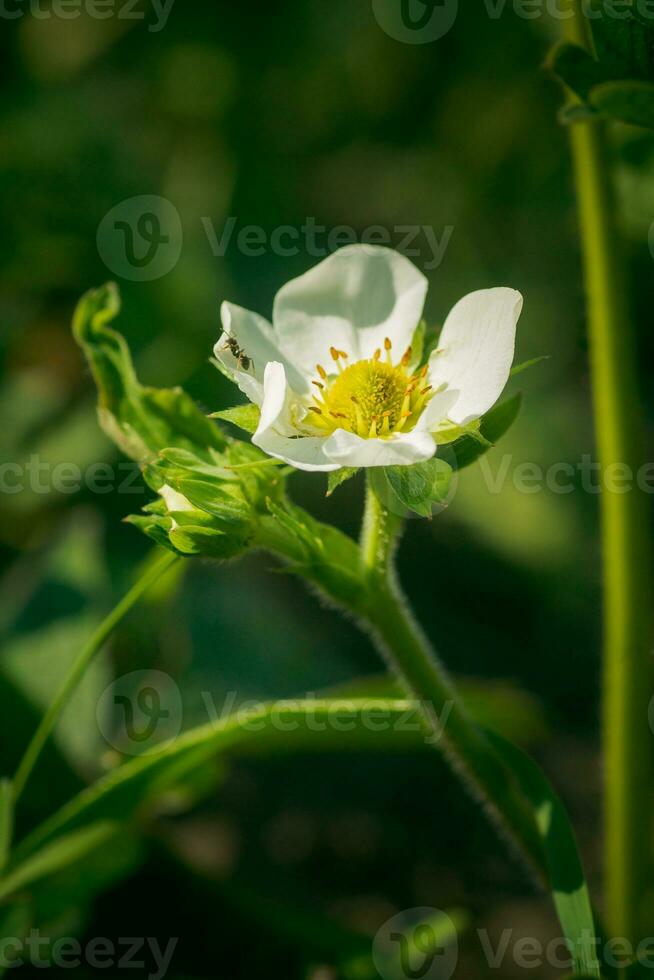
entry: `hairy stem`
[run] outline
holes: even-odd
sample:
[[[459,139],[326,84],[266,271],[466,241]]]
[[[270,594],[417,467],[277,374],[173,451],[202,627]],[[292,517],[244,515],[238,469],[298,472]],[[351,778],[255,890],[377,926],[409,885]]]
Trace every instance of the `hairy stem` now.
[[[76,689],[93,657],[100,651],[107,640],[125,616],[146,592],[178,559],[178,555],[168,552],[145,573],[108,615],[96,630],[82,649],[70,668],[60,688],[43,717],[19,764],[13,783],[13,791],[14,803],[19,799],[45,745],[63,711]]]
[[[648,700],[651,689],[650,653],[651,637],[651,561],[646,497],[633,479],[646,458],[642,407],[637,394],[638,376],[634,336],[629,317],[619,234],[617,230],[605,123],[592,121],[573,124],[571,134],[588,305],[588,324],[595,427],[602,476],[601,517],[604,605],[603,731],[605,766],[605,859],[608,927],[613,935],[636,940],[643,911],[643,889],[650,849],[647,807],[643,805],[643,790],[649,785],[651,732],[648,727]],[[580,0],[570,0],[574,15],[568,22],[568,39],[587,48],[592,48]],[[628,470],[633,482],[627,493],[608,489],[605,478]]]
[[[541,847],[534,824],[516,784],[485,736],[469,718],[450,680],[413,616],[401,591],[394,568],[393,553],[401,522],[386,510],[368,483],[361,552],[368,584],[368,608],[366,617],[376,644],[388,665],[399,677],[407,691],[419,702],[432,742],[440,748],[476,796],[484,802],[505,836],[515,843],[539,877],[546,878]]]

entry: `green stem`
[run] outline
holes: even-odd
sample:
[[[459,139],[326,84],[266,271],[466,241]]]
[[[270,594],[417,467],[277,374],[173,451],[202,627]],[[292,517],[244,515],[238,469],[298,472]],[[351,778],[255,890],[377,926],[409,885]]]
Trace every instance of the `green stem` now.
[[[505,834],[515,843],[539,876],[546,880],[542,850],[532,817],[516,784],[485,736],[469,718],[451,682],[409,609],[398,582],[393,563],[393,553],[401,523],[385,509],[369,482],[361,546],[362,559],[368,583],[368,604],[367,617],[375,643],[392,670],[397,674],[408,692],[418,701],[433,742],[442,749],[453,766],[469,785],[475,795],[483,800]]]
[[[610,491],[603,480],[601,508],[604,602],[603,734],[605,761],[605,858],[608,926],[613,935],[634,940],[638,935],[650,846],[647,811],[642,794],[649,784],[651,735],[647,710],[651,686],[650,658],[651,626],[649,607],[651,603],[648,516],[646,498],[634,478],[646,459],[643,414],[638,395],[637,356],[624,285],[623,261],[616,219],[605,123],[592,121],[572,125],[571,133],[588,304],[588,323],[594,410],[600,466],[603,478],[629,467],[633,483],[627,492]],[[574,17],[568,22],[568,39],[590,49],[587,26],[579,0],[573,0]]]
[[[13,791],[14,803],[19,799],[42,751],[61,714],[78,685],[91,661],[125,616],[152,585],[158,581],[164,572],[178,560],[178,556],[169,551],[145,573],[108,615],[86,643],[73,663],[60,689],[50,704],[24,754],[13,781]]]

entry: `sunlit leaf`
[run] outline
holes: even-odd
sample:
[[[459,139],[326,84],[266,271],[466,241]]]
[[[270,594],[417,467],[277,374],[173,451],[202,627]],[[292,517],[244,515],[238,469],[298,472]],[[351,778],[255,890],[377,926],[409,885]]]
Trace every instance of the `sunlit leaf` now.
[[[260,410],[258,406],[253,404],[245,404],[214,413],[209,417],[220,419],[231,423],[250,434],[254,434],[258,427],[260,419]]]

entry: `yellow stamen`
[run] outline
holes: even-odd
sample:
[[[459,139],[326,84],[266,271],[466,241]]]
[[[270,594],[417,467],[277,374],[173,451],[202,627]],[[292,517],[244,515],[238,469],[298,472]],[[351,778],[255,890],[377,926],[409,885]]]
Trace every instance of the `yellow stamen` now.
[[[328,376],[326,370],[319,364],[315,366],[320,377],[324,380],[326,380]]]

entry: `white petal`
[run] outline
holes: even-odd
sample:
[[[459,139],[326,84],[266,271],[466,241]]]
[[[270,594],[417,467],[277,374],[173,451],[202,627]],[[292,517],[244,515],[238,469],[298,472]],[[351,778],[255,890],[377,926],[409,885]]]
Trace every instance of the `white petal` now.
[[[234,378],[239,387],[250,400],[260,406],[263,399],[263,381],[266,364],[271,361],[283,361],[298,390],[307,390],[308,386],[296,369],[291,365],[280,351],[270,323],[258,314],[228,302],[224,302],[221,307],[221,315],[224,332],[214,347],[214,355]],[[250,359],[250,363],[246,371],[243,367],[242,360],[233,354],[226,344],[230,337],[235,339],[244,356]]]
[[[342,466],[353,467],[369,467],[409,465],[431,459],[436,451],[436,445],[431,435],[427,432],[415,430],[406,434],[400,433],[386,439],[364,439],[355,434],[339,428],[330,436],[325,445],[325,456]]]
[[[457,424],[464,424],[483,415],[497,400],[508,380],[514,355],[516,326],[522,309],[523,299],[519,292],[503,286],[471,293],[459,301],[448,316],[441,335],[438,349],[430,356],[429,382],[436,387],[446,382],[448,389],[458,392],[458,397],[449,412],[449,418]]]
[[[264,394],[259,425],[252,439],[253,443],[269,455],[285,462],[299,469],[317,472],[326,472],[338,469],[339,465],[327,459],[324,454],[325,437],[292,437],[288,434],[293,431],[289,410],[294,395],[287,384],[284,366],[278,362],[271,362],[266,366],[264,380]]]
[[[445,390],[436,393],[428,403],[415,426],[418,431],[426,431],[433,432],[438,428],[439,424],[448,420],[451,411],[459,396],[458,392],[453,390]]]
[[[317,362],[329,369],[330,361],[329,348],[333,346],[348,353],[350,361],[371,357],[377,348],[382,347],[386,336],[391,339],[395,356],[398,361],[409,345],[422,314],[428,281],[409,260],[391,249],[367,245],[351,245],[339,250],[302,276],[286,284],[277,294],[274,306],[273,323],[281,347],[294,362],[313,377]]]

